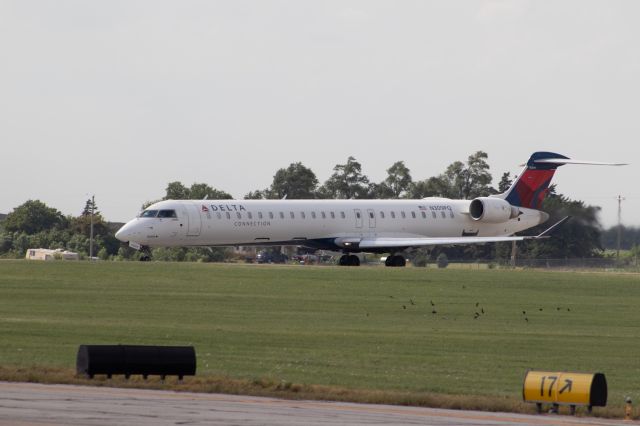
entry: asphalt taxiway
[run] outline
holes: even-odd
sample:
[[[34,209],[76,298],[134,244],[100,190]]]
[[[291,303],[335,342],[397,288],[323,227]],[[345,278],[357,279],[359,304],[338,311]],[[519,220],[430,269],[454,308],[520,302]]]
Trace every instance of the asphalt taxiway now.
[[[132,389],[62,385],[47,385],[27,383],[0,382],[0,425],[26,426],[77,425],[97,426],[110,425],[275,425],[309,425],[313,426],[342,425],[352,426],[371,425],[577,425],[581,424],[602,425],[629,424],[628,422],[593,418],[550,415],[525,415],[506,413],[495,413],[381,405],[311,401],[284,400],[272,398]]]

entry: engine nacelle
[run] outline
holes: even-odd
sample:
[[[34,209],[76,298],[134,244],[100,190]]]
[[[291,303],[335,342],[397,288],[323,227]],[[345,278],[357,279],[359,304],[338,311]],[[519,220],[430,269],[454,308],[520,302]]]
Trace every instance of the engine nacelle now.
[[[471,201],[469,208],[469,213],[474,220],[486,223],[502,223],[517,217],[520,213],[518,208],[510,205],[510,203],[500,198],[484,197],[480,197]]]

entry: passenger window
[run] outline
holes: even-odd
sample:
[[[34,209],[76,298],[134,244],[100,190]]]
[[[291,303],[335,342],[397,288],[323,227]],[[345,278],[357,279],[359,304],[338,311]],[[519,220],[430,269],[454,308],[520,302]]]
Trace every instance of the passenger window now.
[[[146,218],[152,218],[157,216],[158,214],[158,210],[144,210],[140,216]]]
[[[294,212],[290,212],[290,217],[291,219],[295,219],[295,215]]]
[[[238,212],[236,213],[237,219],[241,219],[242,217],[240,212]]]
[[[252,219],[252,214],[253,213],[249,212],[247,214],[248,219]]]
[[[432,217],[435,219],[437,219],[437,216],[435,211],[432,211]]]
[[[279,212],[280,219],[284,219],[284,214],[283,212]]]
[[[406,217],[406,215],[404,211],[401,211],[401,216],[404,220]]]
[[[441,214],[442,218],[446,218],[446,213],[443,211],[441,211]]]
[[[454,214],[453,211],[450,211],[450,217],[453,218],[454,218]]]
[[[335,215],[333,211],[330,212],[331,219],[335,219]]]
[[[372,220],[374,217],[374,213],[373,212],[369,212],[369,216]]]
[[[269,212],[268,215],[269,213],[269,218],[272,219],[274,218],[274,216],[273,212]]]
[[[314,219],[316,219],[316,214],[313,210],[311,213],[311,217]]]
[[[426,219],[426,212],[423,211],[421,212],[422,218]]]
[[[411,214],[413,219],[417,218],[416,217],[416,215],[415,211],[412,211]]]
[[[390,214],[392,219],[395,219],[395,212],[391,211],[391,212]]]
[[[258,217],[259,219],[263,219],[263,215],[262,212],[258,212]]]
[[[306,217],[305,213],[304,212],[300,212],[302,220],[303,219],[307,218]]]
[[[232,218],[231,217],[229,212],[226,212],[226,218],[228,219]]]
[[[341,211],[340,214],[341,218],[344,219],[346,218],[345,212],[343,211]]]
[[[380,213],[381,220],[382,219],[386,218],[385,217],[385,215],[383,211],[378,212]]]
[[[218,219],[222,219],[222,217],[221,212],[217,212],[216,214]]]
[[[322,219],[326,219],[326,215],[324,211],[322,211],[321,214]]]
[[[356,216],[359,220],[361,217],[361,216],[360,212],[356,212]]]

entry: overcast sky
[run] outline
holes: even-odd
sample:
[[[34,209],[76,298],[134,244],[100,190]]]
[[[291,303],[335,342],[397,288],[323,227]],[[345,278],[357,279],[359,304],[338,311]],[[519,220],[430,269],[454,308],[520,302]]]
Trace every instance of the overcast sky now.
[[[559,193],[602,207],[601,220],[606,227],[617,223],[617,194],[623,194],[623,223],[640,226],[639,154],[640,145],[640,1],[300,1],[61,1],[0,0],[0,212],[6,213],[29,199],[39,199],[67,214],[79,215],[89,194],[95,193],[97,204],[108,221],[126,221],[135,215],[144,201],[162,198],[168,181],[203,182],[241,198],[249,191],[268,187],[276,170],[299,160],[314,171],[322,183],[331,175],[333,166],[353,155],[373,181],[381,181],[391,163],[403,159],[416,181],[440,174],[452,161],[463,160],[479,149],[488,153],[495,186],[504,171],[516,173],[534,150],[556,151],[575,159],[630,162],[626,168],[563,166],[554,177]]]

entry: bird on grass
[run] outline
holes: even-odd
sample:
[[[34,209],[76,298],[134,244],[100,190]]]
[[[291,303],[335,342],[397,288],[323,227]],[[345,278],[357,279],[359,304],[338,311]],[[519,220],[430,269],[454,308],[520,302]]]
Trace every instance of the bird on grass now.
[[[415,305],[415,303],[411,297],[410,299],[410,303],[411,305]]]
[[[406,310],[406,305],[402,305],[402,308]]]
[[[432,310],[432,314],[437,314],[437,312],[434,308],[434,310]]]
[[[526,317],[524,318],[527,323],[529,322],[528,318]]]
[[[430,301],[431,306],[435,306],[434,302],[431,300]]]
[[[481,313],[484,314],[485,312],[483,308],[481,308]]]

